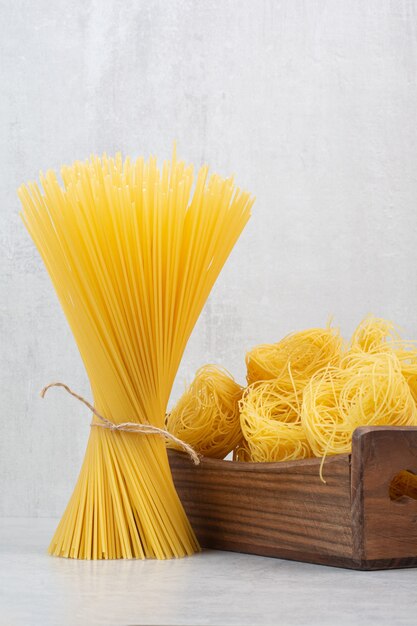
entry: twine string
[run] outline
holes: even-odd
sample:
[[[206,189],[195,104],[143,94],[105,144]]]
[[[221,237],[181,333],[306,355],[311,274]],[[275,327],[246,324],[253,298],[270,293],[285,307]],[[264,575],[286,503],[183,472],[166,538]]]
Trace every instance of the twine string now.
[[[99,427],[108,429],[112,431],[116,431],[129,432],[148,435],[158,435],[163,437],[167,440],[173,442],[187,453],[196,465],[200,465],[200,458],[196,451],[188,444],[175,436],[171,433],[164,429],[159,428],[149,423],[126,422],[118,424],[112,422],[98,412],[92,404],[69,388],[66,384],[59,382],[55,382],[49,384],[42,389],[40,395],[43,399],[47,391],[53,387],[61,387],[71,395],[77,399],[90,409],[95,416],[100,420],[100,423],[91,422],[90,427]]]

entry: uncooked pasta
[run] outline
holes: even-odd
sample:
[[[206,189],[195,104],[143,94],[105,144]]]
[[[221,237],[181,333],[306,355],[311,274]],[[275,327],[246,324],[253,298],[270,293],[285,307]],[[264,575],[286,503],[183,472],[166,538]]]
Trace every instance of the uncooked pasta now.
[[[340,335],[329,329],[313,329],[292,334],[275,344],[259,346],[247,354],[248,380],[251,384],[244,392],[240,405],[242,430],[244,437],[235,450],[234,459],[245,461],[273,461],[302,459],[312,455],[323,458],[330,455],[350,452],[353,432],[357,427],[367,425],[417,425],[417,348],[415,342],[404,341],[393,323],[384,319],[368,316],[360,323],[346,347]]]
[[[314,455],[323,458],[330,455],[350,452],[353,432],[359,426],[389,425],[396,426],[417,425],[417,408],[409,387],[402,373],[400,364],[394,353],[365,354],[362,365],[357,360],[351,368],[329,368],[316,374],[310,381],[304,390],[301,417],[301,421]]]
[[[194,379],[167,417],[167,429],[178,438],[189,444],[202,455],[221,459],[234,449],[242,437],[239,414],[239,402],[243,389],[225,369],[212,365],[205,365],[198,370]]]
[[[165,162],[159,171],[155,158],[143,159],[96,157],[61,168],[62,186],[52,170],[41,176],[42,189],[33,182],[19,189],[24,221],[43,259],[77,343],[90,380],[95,409],[114,424],[132,421],[164,428],[165,412],[171,389],[185,346],[213,284],[249,217],[252,198],[237,188],[232,179],[209,174],[207,167],[200,168],[194,185],[193,167],[176,160],[175,152],[171,163]],[[93,426],[78,481],[50,545],[51,555],[90,559],[182,557],[198,550],[199,546],[174,488],[163,438],[157,435],[117,432]]]
[[[399,333],[394,324],[388,320],[370,315],[363,319],[353,333],[349,346],[351,351],[360,351],[372,354],[392,350],[396,342],[401,341]]]
[[[246,440],[243,436],[242,438],[233,451],[233,461],[247,462],[251,462],[251,455],[249,447]]]
[[[239,460],[266,461],[292,460],[309,457],[312,453],[301,423],[301,407],[304,388],[314,373],[327,366],[339,364],[343,353],[344,343],[338,329],[329,328],[315,328],[293,333],[289,335],[277,343],[260,345],[251,350],[246,357],[248,388],[245,392],[240,404],[241,414],[241,426],[245,441],[234,454]]]
[[[306,434],[301,424],[300,414],[301,410],[301,392],[299,400],[296,393],[290,397],[280,389],[280,379],[253,385],[247,388],[240,403],[241,415],[241,426],[245,441],[245,445],[238,448],[236,455],[239,460],[248,460],[256,462],[288,461],[305,458],[311,456],[311,450],[307,440]]]
[[[353,333],[349,348],[342,360],[342,367],[348,367],[354,365],[356,361],[363,364],[366,354],[375,354],[383,352],[394,354],[398,359],[400,363],[402,373],[408,384],[415,401],[417,401],[417,345],[416,341],[404,340],[401,336],[399,330],[394,323],[388,320],[369,315],[358,326]]]
[[[396,474],[390,484],[389,495],[392,500],[396,500],[404,496],[417,500],[417,476],[412,472],[408,470],[402,470]]]
[[[292,390],[304,385],[313,374],[324,366],[339,364],[343,348],[343,340],[338,330],[328,326],[328,328],[314,328],[290,334],[277,343],[259,345],[246,354],[247,380],[249,385],[255,382],[276,379],[280,379],[280,385]]]

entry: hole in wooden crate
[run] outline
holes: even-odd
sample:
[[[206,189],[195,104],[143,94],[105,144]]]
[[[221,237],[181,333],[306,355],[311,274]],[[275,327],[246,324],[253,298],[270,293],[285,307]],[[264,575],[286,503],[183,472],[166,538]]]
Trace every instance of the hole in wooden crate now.
[[[410,470],[402,470],[396,474],[391,481],[389,489],[389,495],[391,500],[398,500],[403,497],[406,497],[417,500],[417,475]]]

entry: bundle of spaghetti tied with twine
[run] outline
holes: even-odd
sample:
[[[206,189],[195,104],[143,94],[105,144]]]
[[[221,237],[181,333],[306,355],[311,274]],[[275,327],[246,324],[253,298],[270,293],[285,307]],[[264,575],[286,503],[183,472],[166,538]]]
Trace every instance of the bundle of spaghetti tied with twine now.
[[[189,337],[213,285],[250,215],[253,198],[235,186],[233,179],[211,174],[204,165],[194,178],[193,167],[177,160],[175,149],[172,158],[159,168],[155,159],[97,156],[61,169],[62,184],[51,170],[41,177],[41,186],[31,182],[19,189],[23,220],[45,264],[80,351],[91,385],[93,400],[91,404],[76,394],[94,413],[86,454],[76,486],[50,544],[49,550],[52,555],[84,559],[153,558],[163,559],[190,555],[200,548],[174,487],[166,450],[167,441],[180,445],[199,461],[189,445],[166,431],[164,420],[173,382]]]

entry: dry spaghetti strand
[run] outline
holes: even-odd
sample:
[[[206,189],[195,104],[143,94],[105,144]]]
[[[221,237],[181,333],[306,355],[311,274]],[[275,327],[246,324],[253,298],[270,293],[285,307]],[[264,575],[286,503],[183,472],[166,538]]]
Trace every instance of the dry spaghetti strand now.
[[[41,176],[41,188],[35,182],[21,187],[18,193],[23,205],[23,220],[43,259],[75,338],[90,380],[96,410],[114,424],[131,421],[163,428],[167,403],[175,375],[190,334],[217,277],[249,217],[253,198],[235,187],[233,180],[209,174],[207,167],[200,168],[194,184],[193,167],[177,161],[175,151],[172,159],[159,169],[155,158],[136,160],[95,156],[61,169],[62,186],[52,170]],[[193,554],[199,547],[174,488],[164,441],[159,435],[136,436],[132,433],[92,428],[83,465],[72,496],[50,544],[50,554],[83,559],[148,558],[163,559]]]

